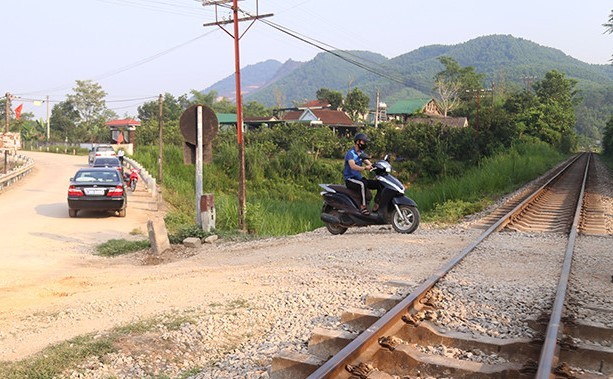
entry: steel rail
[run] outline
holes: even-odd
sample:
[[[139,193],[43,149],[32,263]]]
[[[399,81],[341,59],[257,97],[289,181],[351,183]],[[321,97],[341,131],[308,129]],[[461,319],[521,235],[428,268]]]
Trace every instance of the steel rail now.
[[[561,319],[563,309],[570,275],[575,242],[578,231],[578,226],[583,204],[583,200],[591,156],[589,153],[586,165],[582,185],[577,204],[573,221],[570,232],[561,274],[552,311],[549,322],[545,339],[540,355],[538,368],[535,379],[545,379],[550,377],[552,368],[557,363],[558,357],[556,356],[558,335],[560,331]]]
[[[577,154],[549,180],[523,201],[492,225],[458,254],[436,271],[406,297],[348,344],[330,359],[306,378],[313,379],[335,378],[345,371],[345,364],[352,362],[377,343],[379,337],[390,330],[394,325],[398,325],[404,315],[413,304],[420,299],[442,278],[456,265],[460,262],[483,241],[493,233],[500,230],[520,211],[551,183],[559,178],[582,154]]]

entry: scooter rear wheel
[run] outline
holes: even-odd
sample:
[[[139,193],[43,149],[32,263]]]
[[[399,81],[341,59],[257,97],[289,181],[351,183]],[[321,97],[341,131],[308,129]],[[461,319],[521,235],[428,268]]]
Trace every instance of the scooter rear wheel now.
[[[394,208],[392,212],[391,219],[392,226],[396,232],[405,234],[409,234],[415,231],[419,225],[420,219],[420,215],[418,209],[415,207],[407,205],[399,205],[400,213]]]
[[[334,235],[340,235],[344,234],[347,230],[349,228],[345,227],[344,227],[339,224],[326,223],[326,227],[329,232]],[[338,212],[334,210],[327,212],[334,216],[338,217]]]

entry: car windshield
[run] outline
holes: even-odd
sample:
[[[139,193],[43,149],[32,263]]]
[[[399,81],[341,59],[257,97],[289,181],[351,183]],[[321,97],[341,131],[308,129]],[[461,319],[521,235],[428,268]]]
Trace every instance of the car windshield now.
[[[111,166],[115,167],[120,166],[120,163],[118,159],[110,158],[97,158],[96,160],[95,158],[93,165],[96,166]]]
[[[75,176],[75,182],[107,182],[105,183],[114,182],[118,182],[118,173],[115,171],[79,171]]]
[[[106,151],[114,151],[112,147],[110,146],[98,146],[97,149],[97,151],[101,152]]]

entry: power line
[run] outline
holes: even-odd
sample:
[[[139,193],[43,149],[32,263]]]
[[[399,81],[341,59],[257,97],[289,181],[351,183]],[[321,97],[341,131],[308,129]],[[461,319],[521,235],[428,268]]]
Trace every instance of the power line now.
[[[380,66],[378,63],[365,59],[345,50],[340,49],[328,44],[309,37],[266,19],[257,19],[261,22],[292,37],[317,48],[323,51],[331,54],[347,62],[379,76],[400,84],[407,86],[410,84],[401,77],[395,76],[390,74],[369,66],[360,61],[364,61],[376,66]],[[254,17],[248,12],[239,8],[239,11],[248,16]],[[231,9],[230,5],[220,4],[218,6]]]
[[[302,35],[287,28],[267,20],[257,20],[263,23],[292,37],[333,55],[347,62],[363,69],[376,75],[397,83],[409,86],[408,82],[400,77],[382,71],[374,67],[369,66],[361,61],[365,61],[376,66],[380,66],[378,63],[370,61],[344,50],[339,49],[335,47],[314,39]]]
[[[142,1],[134,0],[97,0],[98,2],[115,5],[127,6],[155,11],[159,11],[166,14],[172,14],[188,16],[202,17],[202,8],[194,8],[190,6],[171,3],[164,1],[146,0]],[[171,9],[165,8],[165,6],[171,7]]]
[[[216,30],[211,30],[192,39],[153,55],[128,65],[94,76],[89,80],[96,80],[94,81],[102,80],[145,64],[170,53],[178,49],[194,42],[212,33],[216,32]],[[24,93],[18,95],[32,95],[44,93],[55,92],[57,91],[71,88],[72,84],[68,85],[64,85],[52,88]]]

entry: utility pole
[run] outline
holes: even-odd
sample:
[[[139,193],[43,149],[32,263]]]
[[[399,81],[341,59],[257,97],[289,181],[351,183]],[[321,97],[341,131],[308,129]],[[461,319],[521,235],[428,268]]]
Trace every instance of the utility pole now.
[[[532,83],[533,79],[534,80],[538,78],[535,76],[531,76],[525,75],[521,77],[522,81],[523,81],[526,88],[526,91],[530,90]]]
[[[378,128],[379,113],[379,109],[380,95],[379,91],[377,88],[376,96],[376,100],[375,117],[375,122],[374,124],[375,128]]]
[[[159,129],[159,146],[158,167],[158,180],[160,184],[163,182],[163,97],[161,93],[159,96],[159,111],[158,115]]]
[[[46,107],[47,105],[46,112],[46,138],[47,142],[49,142],[50,136],[50,112],[49,95],[47,95],[46,98]]]
[[[258,0],[256,0],[256,14],[245,17],[239,19],[238,15],[239,9],[238,4],[238,0],[203,0],[203,6],[210,5],[215,5],[216,22],[204,24],[203,26],[217,25],[234,39],[235,65],[236,102],[237,110],[237,139],[239,154],[239,175],[238,198],[239,203],[238,216],[239,229],[245,233],[247,229],[245,216],[246,200],[245,169],[245,158],[243,128],[243,118],[242,99],[240,75],[240,64],[239,41],[244,34],[239,34],[239,22],[251,20],[251,24],[247,28],[245,32],[252,26],[255,21],[261,18],[273,16],[273,14],[258,15]],[[217,9],[221,6],[227,8],[227,3],[232,3],[231,9],[233,15],[231,20],[219,20]],[[233,23],[233,31],[232,33],[225,29],[224,26]],[[241,11],[245,14],[249,14],[248,13]]]
[[[472,93],[476,100],[476,113],[475,122],[476,134],[476,138],[478,138],[479,128],[479,112],[480,98],[485,95],[483,94],[486,92],[492,91],[493,93],[493,86],[492,89],[478,89],[466,90],[467,93]]]

